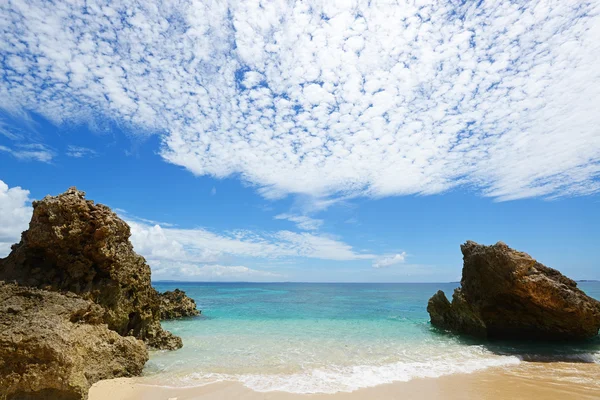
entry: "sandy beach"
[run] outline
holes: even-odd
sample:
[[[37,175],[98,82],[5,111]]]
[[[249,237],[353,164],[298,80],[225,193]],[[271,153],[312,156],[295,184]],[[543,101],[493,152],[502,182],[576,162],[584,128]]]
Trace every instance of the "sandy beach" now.
[[[510,369],[494,368],[471,374],[459,374],[449,375],[438,378],[425,378],[362,389],[350,393],[322,394],[298,394],[282,392],[255,392],[236,382],[222,382],[194,388],[172,388],[156,386],[140,379],[117,379],[97,382],[90,391],[90,400],[131,400],[135,399],[154,400],[190,400],[194,399],[213,400],[233,399],[256,400],[291,400],[314,399],[322,400],[401,399],[479,400],[514,399],[575,400],[600,399],[600,365],[595,363],[523,363]]]

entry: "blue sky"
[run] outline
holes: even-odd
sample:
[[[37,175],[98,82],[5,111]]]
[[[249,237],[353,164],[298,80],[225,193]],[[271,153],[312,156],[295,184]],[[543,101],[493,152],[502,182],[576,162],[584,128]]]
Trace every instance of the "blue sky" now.
[[[285,2],[255,3],[182,1],[138,4],[88,1],[85,8],[62,2],[2,3],[0,118],[0,256],[6,254],[30,219],[30,201],[77,186],[90,198],[113,207],[131,225],[133,246],[148,259],[155,279],[283,281],[454,281],[460,278],[461,256],[458,245],[468,239],[488,244],[501,240],[578,279],[599,279],[600,192],[600,21],[598,4],[566,1],[550,6],[548,2],[402,4],[394,6],[369,2]]]

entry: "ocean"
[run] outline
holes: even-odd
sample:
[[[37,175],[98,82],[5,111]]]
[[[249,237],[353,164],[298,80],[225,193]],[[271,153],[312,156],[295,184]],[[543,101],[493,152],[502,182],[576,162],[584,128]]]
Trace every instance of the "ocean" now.
[[[163,323],[164,328],[182,337],[185,346],[177,351],[153,351],[144,371],[144,377],[166,386],[185,387],[198,386],[221,381],[238,381],[256,391],[283,391],[295,393],[328,393],[353,391],[361,388],[422,377],[436,377],[456,373],[469,373],[492,367],[512,368],[525,360],[600,362],[600,339],[578,344],[485,343],[441,333],[430,325],[426,308],[428,299],[439,289],[444,290],[449,298],[457,284],[447,283],[354,284],[332,283],[204,283],[158,282],[153,284],[160,292],[180,288],[196,301],[202,316]],[[600,282],[583,282],[578,285],[591,296],[600,299]]]

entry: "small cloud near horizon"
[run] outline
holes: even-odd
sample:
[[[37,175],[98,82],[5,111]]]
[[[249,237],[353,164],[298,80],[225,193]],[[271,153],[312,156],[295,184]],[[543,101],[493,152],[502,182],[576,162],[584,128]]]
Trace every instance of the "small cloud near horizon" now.
[[[379,258],[372,263],[373,268],[386,268],[398,264],[404,263],[406,258],[406,251],[401,253],[392,255]]]
[[[243,266],[229,266],[216,264],[200,265],[185,263],[168,263],[158,260],[148,260],[152,270],[152,280],[206,281],[247,281],[245,280],[260,281],[279,280],[284,279],[284,275],[267,271],[253,269]]]

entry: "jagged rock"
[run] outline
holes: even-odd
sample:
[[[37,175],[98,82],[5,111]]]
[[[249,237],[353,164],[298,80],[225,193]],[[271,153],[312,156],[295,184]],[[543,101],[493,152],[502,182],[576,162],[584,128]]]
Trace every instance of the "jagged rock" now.
[[[441,290],[429,300],[427,310],[430,315],[432,324],[441,328],[478,337],[556,340],[576,340],[590,338],[596,336],[600,328],[600,302],[588,296],[578,288],[576,282],[566,277],[556,270],[543,265],[525,253],[514,250],[501,242],[491,246],[479,245],[471,240],[460,246],[464,259],[461,287],[455,290],[451,304]]]
[[[0,283],[0,399],[46,399],[65,400],[86,399],[89,387],[98,380],[139,375],[148,357],[145,343],[131,336],[123,337],[108,328],[103,322],[105,311],[99,305],[70,293],[64,294],[9,284]]]
[[[456,289],[453,295],[451,304],[442,290],[438,291],[429,301],[427,310],[430,313],[431,323],[435,326],[441,327],[452,331],[464,333],[474,336],[483,337],[487,336],[485,324],[464,298],[460,290]]]
[[[23,233],[20,243],[14,245],[8,257],[0,261],[0,280],[15,281],[21,285],[59,291],[71,291],[102,306],[105,311],[103,319],[110,329],[124,336],[131,335],[143,340],[150,346],[163,349],[176,349],[182,346],[181,339],[162,329],[159,321],[160,315],[159,298],[150,281],[150,269],[143,257],[135,253],[129,240],[130,227],[107,207],[85,199],[85,193],[71,188],[64,193],[54,197],[48,196],[42,200],[33,202],[34,211],[28,230]]]
[[[197,310],[195,301],[191,298],[187,296],[185,292],[176,288],[174,291],[167,291],[163,293],[159,293],[160,299],[160,310],[161,320],[167,320],[185,317],[196,316],[200,314],[200,310]]]

